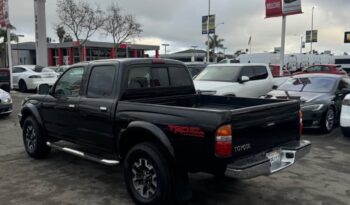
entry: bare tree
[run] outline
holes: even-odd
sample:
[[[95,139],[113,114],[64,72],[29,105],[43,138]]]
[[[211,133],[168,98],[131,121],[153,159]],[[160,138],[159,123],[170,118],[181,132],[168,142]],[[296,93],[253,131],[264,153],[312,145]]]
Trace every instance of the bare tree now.
[[[58,0],[57,5],[57,10],[58,16],[60,20],[60,24],[65,28],[73,35],[75,39],[79,44],[79,51],[81,61],[82,59],[82,49],[83,47],[90,37],[94,35],[97,30],[101,28],[104,24],[105,19],[104,16],[104,12],[100,10],[98,5],[96,9],[92,9],[88,3],[82,1],[70,0]]]
[[[133,15],[129,14],[123,15],[122,10],[116,3],[112,3],[108,8],[107,11],[107,15],[103,28],[106,31],[107,35],[111,35],[113,39],[114,45],[116,46],[123,42],[125,42],[131,39],[132,38],[139,36],[142,31],[141,24],[137,22],[136,18]]]

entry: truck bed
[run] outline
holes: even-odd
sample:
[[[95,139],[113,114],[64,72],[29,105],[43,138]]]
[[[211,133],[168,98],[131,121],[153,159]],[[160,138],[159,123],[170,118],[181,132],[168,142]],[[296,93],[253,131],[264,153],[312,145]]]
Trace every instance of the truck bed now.
[[[181,107],[192,108],[207,109],[215,111],[233,111],[237,109],[245,109],[258,106],[265,106],[265,105],[270,107],[274,105],[274,104],[278,104],[282,102],[288,102],[285,100],[278,100],[264,99],[248,98],[226,97],[221,96],[201,95],[182,95],[184,96],[161,97],[149,99],[143,99],[131,100],[131,102],[135,102],[142,103],[163,105]]]

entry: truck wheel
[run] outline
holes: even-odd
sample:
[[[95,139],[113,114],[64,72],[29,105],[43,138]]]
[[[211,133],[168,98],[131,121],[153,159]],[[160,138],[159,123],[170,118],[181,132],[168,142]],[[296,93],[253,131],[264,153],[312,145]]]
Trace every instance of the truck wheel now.
[[[329,108],[326,112],[324,116],[322,121],[322,125],[321,128],[324,133],[330,133],[333,129],[335,125],[335,121],[336,117],[335,116],[335,112],[333,108]]]
[[[46,145],[47,139],[43,135],[40,129],[36,120],[32,117],[27,117],[24,122],[23,127],[23,136],[24,146],[26,151],[29,156],[36,159],[40,159],[46,157],[50,152],[51,148]]]
[[[20,80],[19,83],[18,87],[19,85],[19,90],[22,92],[26,92],[27,90],[27,86],[24,80]]]
[[[128,192],[136,203],[137,204],[147,205],[152,204],[160,205],[165,204],[172,204],[174,200],[172,191],[173,187],[170,164],[169,163],[161,149],[158,145],[151,143],[143,143],[137,145],[130,150],[126,156],[124,163],[124,177]]]

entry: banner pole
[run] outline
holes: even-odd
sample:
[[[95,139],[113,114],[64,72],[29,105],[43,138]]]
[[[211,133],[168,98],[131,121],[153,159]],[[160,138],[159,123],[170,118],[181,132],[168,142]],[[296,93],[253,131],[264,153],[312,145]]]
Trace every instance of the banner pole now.
[[[209,28],[210,20],[210,0],[209,1],[208,13],[207,24],[207,45],[208,43],[207,48],[207,63],[210,63],[210,47],[209,49],[210,43],[210,33],[209,35],[210,31],[209,33],[210,26]]]
[[[285,61],[284,56],[285,58],[285,45],[286,29],[286,17],[284,14],[282,17],[282,28],[281,43],[280,60],[280,76],[283,76],[283,69]]]

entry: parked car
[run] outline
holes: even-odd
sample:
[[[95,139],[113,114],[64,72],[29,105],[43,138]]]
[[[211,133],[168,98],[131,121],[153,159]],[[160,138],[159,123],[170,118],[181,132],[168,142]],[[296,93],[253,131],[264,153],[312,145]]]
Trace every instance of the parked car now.
[[[45,70],[44,67],[32,65],[19,65],[13,67],[13,77],[12,75],[13,81],[13,87],[18,89],[23,92],[27,91],[28,90],[33,90],[37,89],[40,84],[47,84],[52,85],[56,82],[57,78],[58,78],[56,73],[52,71]]]
[[[123,162],[125,183],[130,195],[137,204],[169,204],[169,202],[184,202],[191,197],[188,179],[188,172],[205,172],[235,178],[250,178],[275,173],[290,166],[310,151],[311,143],[300,139],[301,122],[299,103],[295,101],[281,100],[240,98],[204,95],[196,94],[191,76],[184,64],[178,61],[163,59],[116,59],[74,65],[61,76],[50,91],[50,85],[40,85],[39,90],[40,95],[29,96],[24,101],[19,120],[22,128],[25,150],[32,158],[42,158],[49,155],[50,147],[107,165],[117,165]],[[63,144],[58,141],[67,141],[82,146],[84,151]]]
[[[342,101],[347,93],[349,93],[350,85],[350,78],[344,76],[332,74],[305,74],[295,76],[283,84],[277,89],[267,94],[266,98],[285,99],[293,99],[300,100],[303,114],[303,124],[304,128],[315,128],[320,129],[326,133],[330,133],[339,121]]]
[[[316,65],[309,67],[308,67],[304,69],[300,72],[295,72],[293,75],[305,74],[310,73],[323,73],[334,74],[343,75],[347,76],[347,72],[345,70],[344,71],[340,65],[333,65],[329,64],[331,65]]]
[[[341,111],[340,124],[342,132],[345,137],[350,137],[350,95],[346,95],[346,97],[344,98]]]
[[[208,64],[203,62],[194,62],[190,63],[185,63],[185,64],[189,70],[191,74],[192,77],[194,77],[198,75],[202,70],[206,68]]]
[[[281,77],[280,72],[280,65],[270,64],[272,65],[269,65],[271,72],[273,77]],[[284,66],[283,71],[283,76],[291,76],[291,72],[286,69],[285,68]]]
[[[219,64],[226,64],[239,63],[239,60],[233,59],[224,59],[220,61]]]
[[[279,85],[284,82],[288,78],[282,78],[274,79],[268,66],[264,64],[253,64],[218,64],[210,65],[203,70],[194,80],[194,82],[196,89],[203,93],[208,94],[227,96],[246,97],[259,97],[265,95],[270,91],[271,91],[274,85]]]
[[[5,91],[10,92],[11,85],[10,82],[10,72],[8,68],[0,68],[0,89],[3,89]]]
[[[6,115],[10,115],[11,114],[13,109],[12,108],[12,99],[9,93],[1,89],[0,90],[0,116]]]

